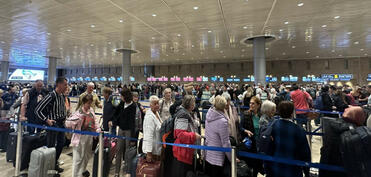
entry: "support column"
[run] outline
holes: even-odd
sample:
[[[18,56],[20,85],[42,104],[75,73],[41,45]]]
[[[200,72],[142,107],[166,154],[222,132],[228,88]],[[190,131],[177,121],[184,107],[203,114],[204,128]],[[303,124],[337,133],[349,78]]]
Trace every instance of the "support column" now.
[[[254,72],[255,84],[261,83],[264,87],[266,84],[266,67],[265,48],[265,37],[255,37],[253,41],[253,45],[254,63]]]
[[[254,72],[255,84],[261,83],[264,87],[266,84],[266,67],[265,48],[265,43],[273,40],[276,38],[273,36],[267,36],[263,35],[261,36],[257,36],[249,38],[244,39],[240,42],[246,44],[253,44],[254,64]]]
[[[9,65],[9,61],[1,61],[1,81],[4,82],[8,81]]]
[[[57,69],[56,71],[57,62],[57,58],[55,57],[46,57],[49,59],[48,70],[48,85],[54,85],[56,79],[56,75]]]
[[[116,52],[119,52],[123,54],[122,63],[122,84],[126,85],[130,84],[130,77],[132,73],[131,58],[131,54],[133,53],[137,53],[136,51],[129,49],[117,49]]]

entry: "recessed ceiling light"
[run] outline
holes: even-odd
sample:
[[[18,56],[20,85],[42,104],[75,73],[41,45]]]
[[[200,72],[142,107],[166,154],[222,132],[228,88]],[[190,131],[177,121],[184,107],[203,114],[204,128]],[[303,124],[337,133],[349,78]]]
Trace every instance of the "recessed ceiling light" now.
[[[50,50],[51,49],[47,49],[48,53]]]
[[[93,24],[90,25],[91,28],[94,28],[97,27]]]
[[[286,24],[286,25],[290,23],[287,21],[283,23]]]
[[[319,58],[319,56],[316,56],[316,58]]]
[[[119,22],[122,23],[125,21],[122,19],[120,19]]]
[[[340,53],[339,57],[343,57],[342,56]]]
[[[209,30],[208,33],[211,33],[213,31]]]
[[[194,46],[195,45],[192,45],[192,49]]]
[[[34,52],[39,52],[35,50]]]
[[[220,51],[220,53],[223,53],[223,51]]]
[[[360,51],[364,51],[364,49],[360,49]]]
[[[352,34],[352,32],[347,32],[348,35]]]
[[[340,18],[340,16],[336,16],[333,18],[338,19]]]
[[[132,42],[132,40],[130,39],[127,41]]]
[[[244,55],[241,55],[241,57],[244,57]]]
[[[223,58],[226,58],[226,56],[223,56]]]
[[[67,29],[67,32],[71,32],[72,30],[71,29]]]
[[[108,42],[108,44],[111,44],[111,42]]]
[[[286,55],[285,51],[284,53],[283,51],[282,55]]]
[[[74,48],[78,48],[78,46],[74,46]]]
[[[330,51],[334,53],[336,51],[334,50]]]
[[[63,48],[60,48],[58,49],[63,50]]]
[[[265,50],[269,50],[269,48],[265,48]]]
[[[51,33],[47,33],[47,35],[51,35]]]
[[[306,54],[309,54],[311,52],[307,51]]]
[[[296,46],[292,46],[293,49],[297,47]]]
[[[153,41],[155,38],[156,37],[152,37]]]
[[[177,34],[178,37],[182,36],[180,35],[182,34]]]
[[[326,25],[322,25],[322,28],[326,28],[328,26]]]
[[[152,14],[153,18],[154,17],[158,16],[156,14]]]
[[[6,42],[2,41],[0,42],[3,44]]]
[[[95,44],[90,44],[91,47],[95,46],[93,45]]]
[[[193,7],[194,10],[198,10],[200,8],[196,6]]]
[[[245,49],[240,50],[243,52],[245,52]]]
[[[304,3],[298,3],[298,4],[296,5],[300,7],[304,5]]]
[[[244,25],[243,29],[247,29],[249,27],[245,26]]]
[[[367,56],[369,54],[366,53],[363,55]]]
[[[356,44],[356,45],[360,43],[357,41],[353,43]]]
[[[281,32],[284,30],[282,29],[278,30]]]

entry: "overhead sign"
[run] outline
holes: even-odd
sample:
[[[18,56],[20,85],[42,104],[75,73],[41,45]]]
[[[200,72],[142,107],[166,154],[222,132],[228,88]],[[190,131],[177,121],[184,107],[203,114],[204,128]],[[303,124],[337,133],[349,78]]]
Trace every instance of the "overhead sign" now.
[[[43,70],[39,70],[21,69],[17,69],[10,75],[9,80],[26,81],[33,81],[40,80],[44,80],[45,71]]]
[[[367,81],[371,81],[371,74],[368,74]]]

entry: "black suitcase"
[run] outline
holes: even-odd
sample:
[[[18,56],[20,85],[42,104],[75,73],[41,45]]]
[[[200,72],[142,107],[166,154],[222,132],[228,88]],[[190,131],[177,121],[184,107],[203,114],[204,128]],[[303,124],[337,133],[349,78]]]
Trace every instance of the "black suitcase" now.
[[[29,164],[31,156],[31,152],[36,149],[46,145],[46,138],[47,140],[46,134],[42,134],[38,135],[34,134],[36,135],[28,135],[23,137],[22,144],[21,166],[20,169],[21,171],[27,169],[29,166]],[[16,160],[14,160],[13,163],[13,167],[15,167]]]
[[[344,165],[349,177],[370,177],[371,175],[371,136],[371,129],[365,126],[363,126],[344,132],[341,136],[341,142],[340,149]]]
[[[110,149],[108,148],[104,148],[103,152],[103,177],[108,177],[109,175],[111,165],[110,158]],[[93,170],[93,177],[97,177],[98,175],[98,168],[99,148],[99,144],[96,149],[94,154],[93,167],[92,172]]]
[[[10,134],[9,132],[7,147],[6,158],[7,162],[11,162],[15,161],[16,156],[17,140],[17,132],[11,132]],[[27,136],[30,134],[28,132],[24,132],[22,137]]]

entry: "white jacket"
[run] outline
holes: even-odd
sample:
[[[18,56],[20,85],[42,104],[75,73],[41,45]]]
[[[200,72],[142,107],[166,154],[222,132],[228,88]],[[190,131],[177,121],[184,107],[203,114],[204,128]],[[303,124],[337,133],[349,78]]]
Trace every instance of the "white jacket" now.
[[[149,109],[150,110],[147,110],[144,118],[143,129],[143,144],[142,149],[144,153],[150,152],[154,155],[161,155],[161,151],[162,145],[158,143],[161,142],[160,130],[162,122],[157,118],[153,112]]]

